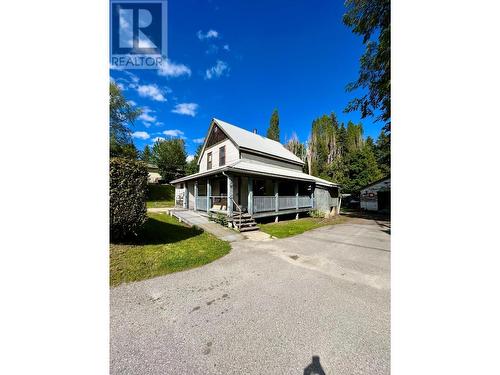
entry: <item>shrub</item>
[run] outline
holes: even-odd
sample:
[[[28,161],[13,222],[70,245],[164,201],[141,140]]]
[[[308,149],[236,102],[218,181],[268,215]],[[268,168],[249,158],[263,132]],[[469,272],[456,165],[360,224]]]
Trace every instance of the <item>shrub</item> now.
[[[147,220],[146,198],[148,173],[146,164],[135,160],[119,158],[111,158],[110,163],[110,236],[112,241],[119,241],[136,234],[137,232]]]
[[[174,201],[175,191],[175,187],[171,185],[165,185],[149,184],[147,188],[147,201]]]
[[[209,212],[208,217],[209,220],[224,226],[227,226],[228,224],[228,220],[227,216],[219,212],[217,212],[215,216],[214,216],[212,212]]]
[[[325,213],[319,210],[313,210],[309,211],[309,216],[313,218],[323,218],[325,217]]]

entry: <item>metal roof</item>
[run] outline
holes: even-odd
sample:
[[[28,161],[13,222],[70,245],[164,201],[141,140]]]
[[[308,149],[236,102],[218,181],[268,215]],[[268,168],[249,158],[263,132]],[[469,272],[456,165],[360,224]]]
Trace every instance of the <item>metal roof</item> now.
[[[259,175],[272,177],[285,178],[296,180],[315,182],[316,184],[330,187],[339,186],[339,185],[331,182],[302,172],[287,168],[280,167],[247,159],[240,159],[232,163],[225,166],[198,173],[171,181],[171,183],[176,183],[195,179],[199,177],[207,176],[224,171],[231,171],[250,174],[253,175]]]
[[[238,147],[252,151],[254,151],[287,160],[297,164],[304,165],[303,161],[290,151],[285,148],[282,144],[278,142],[241,128],[218,119],[214,118],[213,120],[228,136]]]

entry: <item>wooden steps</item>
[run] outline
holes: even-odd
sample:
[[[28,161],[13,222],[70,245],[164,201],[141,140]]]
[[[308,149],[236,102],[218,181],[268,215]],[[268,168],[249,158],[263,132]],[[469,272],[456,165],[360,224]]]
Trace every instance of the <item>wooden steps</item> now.
[[[253,217],[249,214],[247,213],[233,212],[233,223],[237,229],[241,232],[257,230],[259,230],[259,228]]]

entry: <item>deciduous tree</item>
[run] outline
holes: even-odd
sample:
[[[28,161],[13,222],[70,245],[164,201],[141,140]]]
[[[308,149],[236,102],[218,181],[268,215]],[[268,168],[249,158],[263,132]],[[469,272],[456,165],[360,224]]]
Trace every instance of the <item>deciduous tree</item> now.
[[[185,143],[183,139],[177,138],[173,138],[169,139],[156,141],[153,147],[153,156],[162,178],[169,182],[185,175],[186,163],[186,159],[187,155],[185,149]]]
[[[351,28],[352,32],[362,36],[365,50],[360,59],[360,67],[358,79],[347,86],[347,91],[354,91],[360,89],[367,89],[367,93],[350,101],[346,108],[346,112],[360,110],[362,118],[374,115],[376,119],[384,122],[386,131],[390,131],[391,103],[391,59],[390,36],[391,32],[390,15],[390,0],[345,0],[347,10],[343,18],[344,24]]]
[[[123,157],[137,159],[137,151],[131,139],[131,135],[129,127],[141,113],[140,109],[136,108],[129,103],[122,93],[120,89],[115,83],[111,82],[109,88],[110,100],[109,98],[110,114],[109,124],[110,130],[110,155],[113,157]]]

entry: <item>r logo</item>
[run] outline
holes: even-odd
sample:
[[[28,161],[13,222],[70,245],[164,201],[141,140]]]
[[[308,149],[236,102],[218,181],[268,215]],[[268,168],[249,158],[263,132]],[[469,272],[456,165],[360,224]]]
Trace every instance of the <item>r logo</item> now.
[[[130,68],[157,68],[158,63],[164,58],[166,58],[167,24],[166,14],[167,8],[166,0],[111,0],[110,19],[111,30],[110,34],[111,38],[111,64],[115,66]]]

